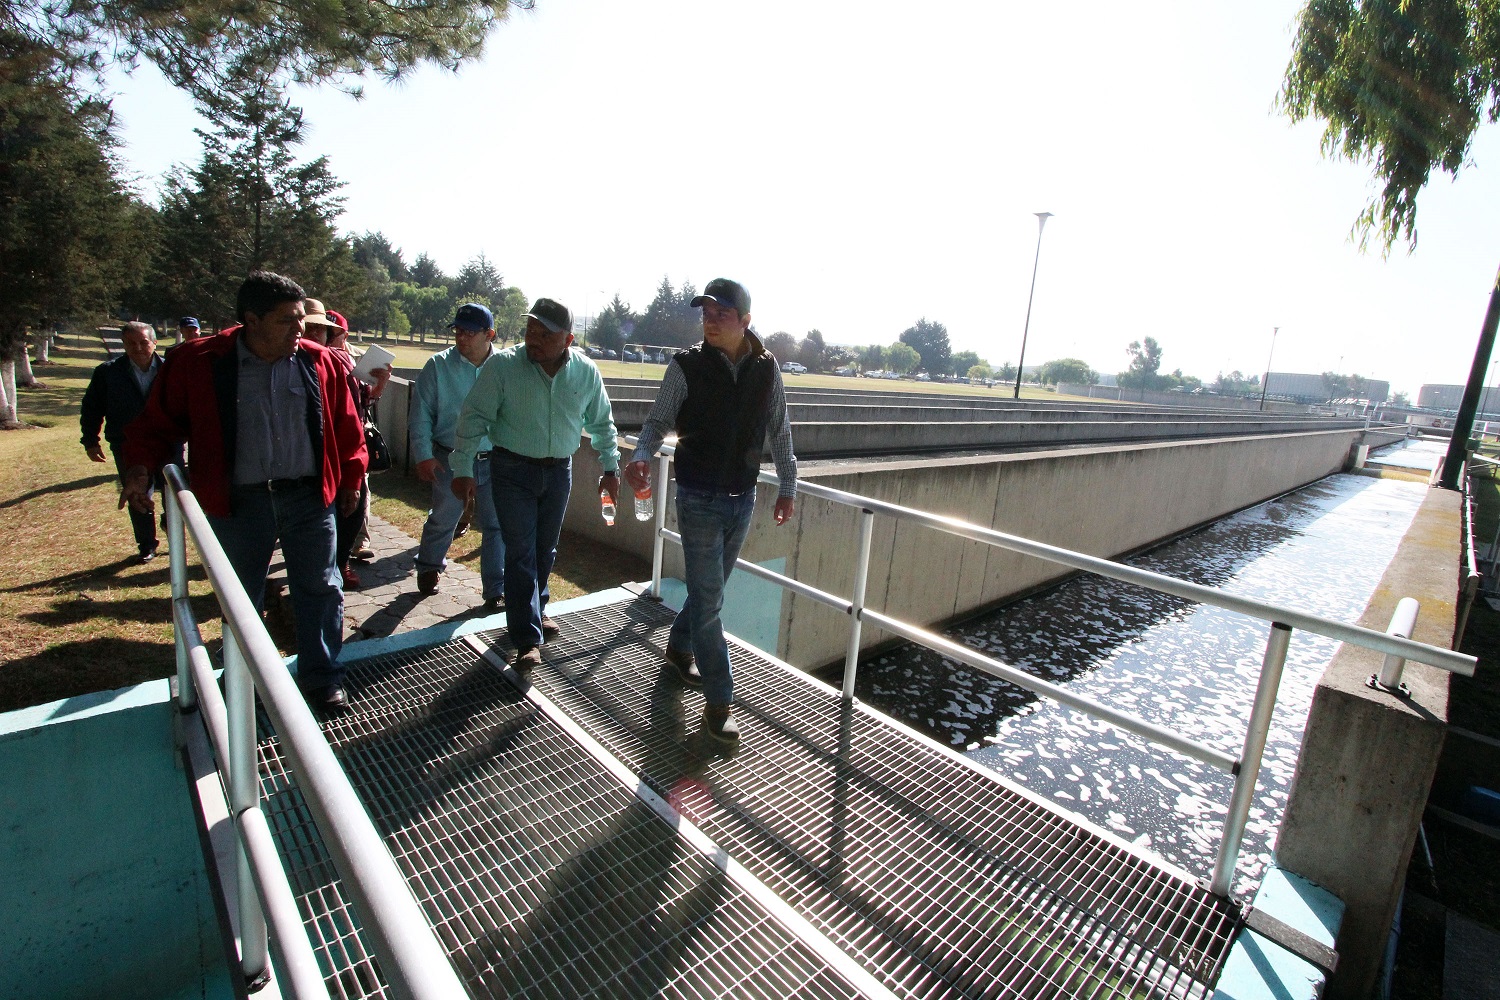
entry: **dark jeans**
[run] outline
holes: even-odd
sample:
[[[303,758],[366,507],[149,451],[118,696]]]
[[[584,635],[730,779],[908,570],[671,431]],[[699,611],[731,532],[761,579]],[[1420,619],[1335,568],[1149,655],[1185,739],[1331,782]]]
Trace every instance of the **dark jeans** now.
[[[313,483],[271,493],[262,488],[236,487],[232,491],[233,516],[225,517],[208,516],[209,522],[257,612],[263,610],[265,584],[273,551],[279,538],[285,564],[297,635],[297,674],[299,684],[312,689],[342,682],[344,670],[336,661],[342,646],[343,618],[342,577],[335,563],[336,519],[334,504],[323,505],[320,485]]]
[[[755,490],[736,496],[684,489],[679,483],[676,498],[679,531],[682,541],[687,597],[669,632],[668,645],[675,650],[692,652],[702,676],[705,702],[723,706],[733,701],[733,682],[727,643],[720,618],[725,584],[731,574],[750,527],[755,501]]]
[[[156,531],[156,522],[151,513],[144,513],[127,504],[126,509],[130,516],[135,542],[140,553],[154,552],[158,547],[159,543]],[[126,466],[120,452],[111,445],[111,450],[120,480],[123,485]],[[160,493],[166,489],[163,475],[158,471],[152,478],[151,487],[155,492]],[[164,532],[166,525],[166,508],[163,500],[160,513],[160,522]]]
[[[367,475],[362,479],[359,502],[354,511],[347,516],[336,514],[336,548],[335,563],[341,570],[348,565],[354,547],[363,534],[366,526],[370,502],[369,479]]]
[[[496,450],[491,453],[490,475],[495,509],[504,541],[505,573],[504,580],[507,626],[513,644],[520,650],[542,644],[541,619],[549,599],[548,583],[571,487],[571,464],[569,459],[544,468]]]

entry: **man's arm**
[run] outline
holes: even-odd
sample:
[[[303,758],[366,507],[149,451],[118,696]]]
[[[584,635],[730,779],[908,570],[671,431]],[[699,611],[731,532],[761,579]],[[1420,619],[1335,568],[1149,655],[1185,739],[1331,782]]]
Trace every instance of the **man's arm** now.
[[[419,479],[429,482],[434,481],[436,462],[433,452],[432,439],[439,401],[437,359],[434,355],[426,362],[413,387],[410,412],[408,417],[410,456]]]
[[[499,368],[494,362],[487,362],[481,369],[476,381],[463,402],[456,425],[454,451],[450,458],[450,467],[455,478],[473,478],[473,466],[482,440],[488,437],[492,422],[496,420],[504,403],[504,392]]]
[[[637,438],[638,444],[625,471],[625,478],[634,491],[643,491],[651,486],[651,471],[650,460],[670,430],[675,427],[679,411],[687,396],[687,382],[684,374],[675,357],[668,364],[658,394]]]
[[[779,480],[778,495],[773,512],[776,523],[780,525],[791,519],[795,512],[795,500],[797,473],[797,464],[793,450],[788,410],[786,404],[784,386],[779,368],[773,366],[773,380],[768,427],[771,440],[773,461]]]
[[[326,392],[339,470],[336,502],[340,515],[348,516],[358,504],[368,460],[362,422],[341,365],[333,358],[334,352],[329,352],[323,356],[328,360],[319,368],[328,388]]]
[[[104,365],[97,366],[92,375],[81,404],[80,424],[81,436],[80,441],[90,459],[96,462],[102,462],[106,460],[100,441],[100,432],[104,419],[107,406],[107,395],[106,376]]]
[[[594,393],[583,414],[583,428],[590,436],[591,443],[598,455],[601,468],[606,473],[618,470],[620,459],[617,428],[612,417],[612,406],[601,377],[596,368],[594,375]]]

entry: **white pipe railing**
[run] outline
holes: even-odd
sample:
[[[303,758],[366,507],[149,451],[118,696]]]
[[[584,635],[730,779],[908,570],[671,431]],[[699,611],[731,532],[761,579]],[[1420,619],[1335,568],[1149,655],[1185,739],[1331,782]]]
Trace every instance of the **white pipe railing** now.
[[[175,466],[167,466],[165,476],[180,706],[187,710],[198,704],[228,791],[237,837],[241,966],[248,982],[263,978],[268,969],[268,913],[289,994],[298,998],[327,998],[318,965],[260,807],[256,744],[256,696],[261,696],[324,845],[351,896],[391,994],[404,1000],[454,1000],[468,993],[298,689],[195,498]],[[184,533],[192,538],[223,613],[224,697],[220,697],[188,598]]]
[[[1211,882],[1212,892],[1227,896],[1247,822],[1293,628],[1354,644],[1401,660],[1410,659],[1466,676],[1474,675],[1477,658],[1409,639],[1410,624],[1403,633],[1382,632],[1235,595],[1216,589],[942,516],[798,480],[797,493],[857,508],[862,513],[853,600],[841,598],[741,559],[735,568],[779,584],[784,588],[849,615],[852,621],[842,689],[844,698],[853,699],[862,622],[866,622],[1179,753],[1229,772],[1235,778]],[[875,513],[964,538],[1266,621],[1271,625],[1251,716],[1238,757],[1068,690],[911,623],[865,608],[864,603]],[[681,542],[679,534],[664,527],[668,465],[675,446],[663,444],[653,488],[657,499],[651,594],[661,596],[663,540]],[[773,473],[762,472],[760,482],[778,483]]]

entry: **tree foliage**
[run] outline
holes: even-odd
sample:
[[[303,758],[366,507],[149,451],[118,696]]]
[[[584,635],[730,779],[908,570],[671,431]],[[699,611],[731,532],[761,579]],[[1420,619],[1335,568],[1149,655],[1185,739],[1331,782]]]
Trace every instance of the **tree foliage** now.
[[[796,359],[798,350],[798,342],[793,335],[784,331],[777,331],[764,338],[764,344],[768,351],[775,356],[779,363]]]
[[[798,347],[795,359],[811,371],[818,372],[824,370],[827,348],[824,342],[823,336],[819,330],[813,329],[807,333]]]
[[[1131,359],[1126,371],[1118,373],[1117,382],[1120,387],[1151,390],[1167,388],[1171,383],[1170,377],[1158,374],[1162,358],[1162,349],[1155,339],[1148,336],[1143,341],[1133,341],[1127,347],[1127,352]]]
[[[701,320],[697,309],[690,306],[697,293],[691,281],[685,281],[679,290],[675,290],[668,278],[664,276],[655,296],[638,321],[633,336],[629,337],[632,342],[667,347],[689,347],[702,340]]]
[[[940,374],[949,372],[951,350],[947,329],[942,323],[930,321],[923,318],[900,334],[900,342],[913,348],[919,354],[921,367],[933,374]]]
[[[1038,373],[1039,380],[1044,384],[1055,385],[1059,383],[1066,383],[1084,385],[1092,385],[1097,379],[1097,373],[1084,361],[1074,358],[1064,358],[1050,361],[1042,365]]]
[[[918,367],[922,360],[921,356],[911,344],[903,341],[897,341],[888,347],[885,353],[885,366],[890,370],[903,374],[910,373]]]
[[[384,0],[367,3],[258,3],[241,0],[7,0],[0,8],[0,24],[22,36],[29,45],[48,54],[75,75],[99,75],[112,63],[130,66],[143,59],[155,64],[172,84],[200,98],[232,93],[239,75],[248,72],[276,80],[304,83],[335,83],[367,73],[396,80],[421,63],[435,63],[451,69],[480,56],[487,33],[508,14],[509,0]],[[512,0],[516,6],[531,7],[529,0]]]
[[[1500,9],[1493,0],[1309,0],[1298,18],[1296,39],[1280,97],[1281,108],[1294,122],[1313,117],[1326,123],[1322,144],[1324,154],[1370,163],[1381,190],[1354,223],[1363,248],[1376,233],[1387,252],[1399,238],[1415,243],[1416,196],[1436,168],[1455,176],[1467,159],[1473,134],[1479,125],[1500,118]]]

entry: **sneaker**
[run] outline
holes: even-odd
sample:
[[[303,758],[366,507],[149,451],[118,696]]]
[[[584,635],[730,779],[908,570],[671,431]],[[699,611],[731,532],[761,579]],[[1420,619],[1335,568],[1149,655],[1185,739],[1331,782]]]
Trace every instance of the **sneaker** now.
[[[688,687],[697,688],[702,687],[702,677],[696,666],[693,653],[680,651],[668,646],[665,651],[664,656],[665,661],[676,669],[680,681]]]
[[[524,675],[528,674],[542,663],[542,659],[539,647],[530,647],[518,650],[512,664],[517,673]]]
[[[733,705],[705,705],[702,721],[702,732],[710,738],[726,746],[737,747],[740,743],[740,731],[733,713]]]
[[[342,568],[343,585],[345,590],[360,590],[362,583],[359,574],[347,565]]]
[[[374,559],[376,554],[370,546],[367,539],[351,552],[351,557],[360,560],[370,560]]]
[[[540,626],[544,642],[548,641],[557,637],[560,633],[561,629],[557,622],[549,616],[543,615],[540,622]]]
[[[417,585],[420,593],[428,595],[436,593],[439,588],[440,571],[419,571],[417,575]]]

